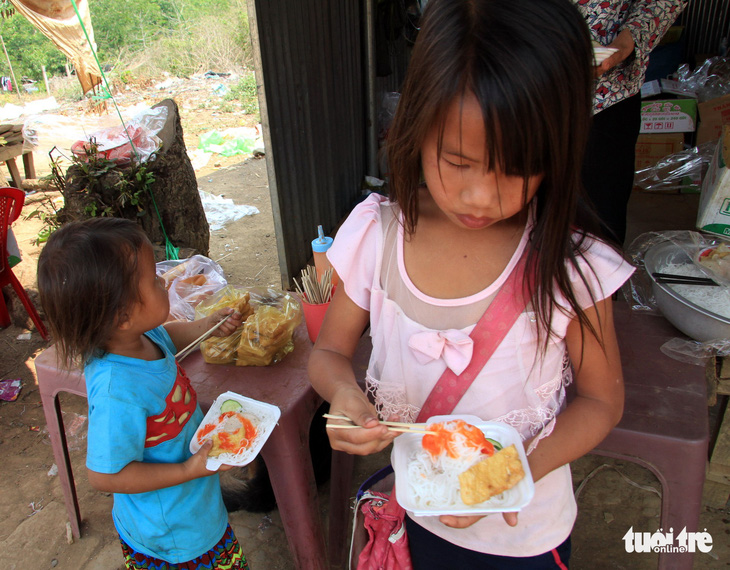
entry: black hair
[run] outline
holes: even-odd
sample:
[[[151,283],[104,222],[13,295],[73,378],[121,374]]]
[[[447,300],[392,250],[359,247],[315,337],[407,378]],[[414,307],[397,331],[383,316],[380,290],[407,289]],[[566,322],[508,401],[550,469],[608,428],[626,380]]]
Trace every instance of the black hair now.
[[[141,226],[127,219],[102,217],[70,223],[53,232],[41,253],[38,262],[38,286],[41,302],[47,317],[57,348],[59,359],[64,366],[86,363],[91,357],[102,353],[121,317],[139,298],[137,263],[139,250],[149,241]]]
[[[452,102],[471,91],[481,106],[487,139],[486,164],[506,174],[523,177],[526,197],[528,177],[544,176],[536,194],[536,214],[527,261],[534,270],[535,282],[530,291],[543,329],[549,332],[557,295],[565,297],[582,324],[595,334],[573,291],[566,261],[571,264],[586,283],[577,262],[584,248],[583,239],[573,240],[572,233],[576,228],[595,232],[599,226],[589,211],[583,212],[581,167],[591,119],[593,95],[593,52],[589,31],[584,18],[569,0],[430,0],[425,11],[387,143],[390,198],[402,207],[406,232],[414,233],[418,219],[421,171],[420,152],[425,136],[435,125],[440,126],[439,153],[447,109]]]

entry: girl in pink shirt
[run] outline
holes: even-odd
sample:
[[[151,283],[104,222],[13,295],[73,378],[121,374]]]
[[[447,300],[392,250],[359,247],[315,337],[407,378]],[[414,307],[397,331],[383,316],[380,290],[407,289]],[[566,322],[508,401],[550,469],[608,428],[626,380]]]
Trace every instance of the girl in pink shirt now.
[[[386,448],[395,436],[377,418],[414,421],[429,393],[447,367],[458,375],[471,360],[471,331],[524,253],[534,272],[531,301],[453,411],[516,427],[524,441],[536,487],[534,499],[520,512],[494,516],[449,516],[406,518],[414,568],[563,568],[570,553],[569,537],[577,513],[568,464],[596,446],[620,420],[623,406],[622,374],[612,317],[611,296],[633,271],[620,254],[588,233],[594,218],[579,209],[581,159],[590,120],[592,100],[592,48],[585,21],[569,0],[432,0],[428,3],[388,141],[389,199],[373,194],[357,206],[342,226],[328,255],[341,280],[308,363],[312,384],[331,405],[331,413],[345,415],[362,429],[328,430],[332,448],[356,454],[370,454]],[[351,362],[359,337],[369,324],[373,347],[366,380],[372,401],[357,385]],[[565,387],[574,381],[576,396],[566,404]]]

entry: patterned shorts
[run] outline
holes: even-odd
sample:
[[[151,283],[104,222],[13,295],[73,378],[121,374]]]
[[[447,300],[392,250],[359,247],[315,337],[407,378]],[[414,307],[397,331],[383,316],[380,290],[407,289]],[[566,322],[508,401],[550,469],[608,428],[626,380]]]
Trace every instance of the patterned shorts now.
[[[211,550],[190,561],[175,564],[135,551],[120,538],[126,570],[187,570],[208,569],[231,570],[249,570],[246,558],[229,524],[222,538]]]

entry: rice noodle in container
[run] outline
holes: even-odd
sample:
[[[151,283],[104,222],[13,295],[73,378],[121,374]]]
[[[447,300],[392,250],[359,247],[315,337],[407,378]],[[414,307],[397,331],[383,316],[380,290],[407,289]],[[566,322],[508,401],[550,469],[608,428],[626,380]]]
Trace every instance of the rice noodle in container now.
[[[446,429],[453,429],[455,433],[444,440],[440,434],[424,444],[424,438],[430,437],[415,433],[404,433],[395,439],[391,459],[396,477],[396,492],[400,504],[416,516],[429,516],[445,514],[464,515],[484,514],[498,512],[518,511],[529,503],[534,494],[534,484],[519,433],[510,426],[495,422],[486,422],[475,416],[461,415],[431,417],[426,425],[446,423]],[[481,448],[481,435],[496,442],[503,450],[514,445],[525,476],[513,487],[480,503],[468,505],[463,502],[460,490],[460,475],[487,457]],[[476,437],[455,424],[456,420],[462,420],[479,429],[481,433]],[[442,449],[434,449],[434,443]],[[434,457],[434,452],[442,451]]]
[[[214,447],[209,454],[206,465],[208,470],[216,470],[222,465],[244,466],[251,462],[258,454],[276,425],[281,413],[277,406],[251,399],[230,391],[218,396],[208,411],[189,444],[190,453],[196,453],[207,440],[214,441]]]

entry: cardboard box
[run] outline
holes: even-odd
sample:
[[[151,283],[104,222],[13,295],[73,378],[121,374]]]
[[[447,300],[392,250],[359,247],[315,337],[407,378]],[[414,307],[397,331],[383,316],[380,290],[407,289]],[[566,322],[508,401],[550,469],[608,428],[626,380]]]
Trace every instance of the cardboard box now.
[[[641,112],[641,134],[676,132],[694,132],[696,127],[697,103],[696,99],[677,99],[665,99],[642,101]]]
[[[641,87],[640,91],[642,99],[654,96],[661,94],[662,91],[659,80],[653,80],[644,83]]]
[[[697,135],[697,144],[716,140],[720,138],[722,131],[722,126],[730,123],[730,94],[724,96],[712,99],[704,103],[700,103],[698,107],[700,120]]]
[[[730,125],[724,125],[720,144],[718,144],[704,180],[702,186],[697,222],[698,229],[730,237]]]
[[[636,146],[635,155],[635,170],[638,171],[654,165],[661,159],[667,156],[683,150],[684,134],[680,133],[658,133],[656,134],[643,134],[639,135]]]

